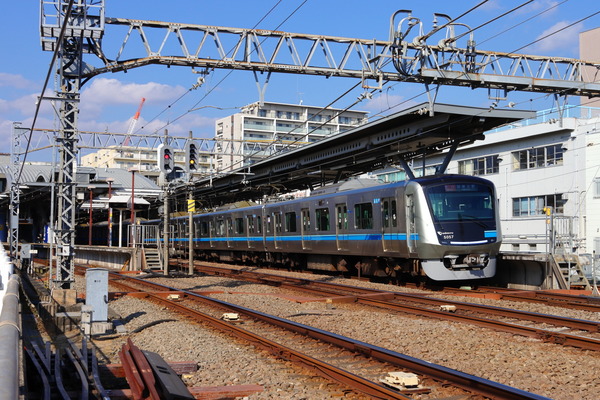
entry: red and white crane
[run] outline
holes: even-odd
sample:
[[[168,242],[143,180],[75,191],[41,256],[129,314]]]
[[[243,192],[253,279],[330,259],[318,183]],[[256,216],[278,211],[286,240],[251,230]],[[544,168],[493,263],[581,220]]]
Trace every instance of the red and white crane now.
[[[132,120],[131,121],[130,125],[126,134],[125,140],[123,141],[122,146],[126,146],[128,145],[130,140],[130,136],[134,131],[136,125],[140,116],[142,108],[146,99],[142,98],[138,108]]]

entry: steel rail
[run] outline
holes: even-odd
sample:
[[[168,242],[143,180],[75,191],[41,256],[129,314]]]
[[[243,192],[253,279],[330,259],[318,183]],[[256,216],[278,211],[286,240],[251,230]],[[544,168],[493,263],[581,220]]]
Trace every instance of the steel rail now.
[[[298,363],[324,377],[338,382],[375,398],[382,399],[393,399],[410,400],[410,398],[403,395],[396,391],[314,358],[248,331],[199,311],[191,309],[179,303],[167,299],[159,294],[144,292],[121,281],[117,282],[110,281],[110,284],[115,284],[130,291],[127,295],[142,299],[147,298],[195,320],[207,323],[221,331],[229,333],[254,345],[262,348],[285,359]],[[199,296],[189,292],[173,290],[165,293],[181,293],[190,296]],[[221,307],[234,309],[226,304],[219,304],[216,299],[214,303]],[[137,278],[128,277],[128,279],[136,279],[138,284],[144,284]],[[150,287],[155,286],[151,283]],[[268,322],[268,319],[262,321]]]
[[[498,295],[501,299],[525,302],[537,303],[566,308],[594,312],[600,312],[600,298],[593,297],[589,296],[560,293],[555,293],[541,290],[528,291],[524,290],[490,287],[484,287],[471,291],[471,293],[492,293]],[[445,288],[445,290],[449,290],[456,293],[464,293],[464,291],[459,289],[454,289]]]
[[[395,366],[413,371],[430,377],[437,381],[449,382],[470,392],[476,392],[484,396],[496,399],[547,399],[545,397],[471,375],[442,366],[421,360],[367,343],[322,330],[233,304],[207,297],[190,291],[174,289],[164,285],[150,284],[151,288],[161,287],[164,296],[140,291],[134,287],[128,285],[120,279],[116,284],[134,291],[128,295],[144,298],[149,298],[179,312],[189,315],[197,316],[219,328],[240,335],[247,340],[261,345],[266,345],[271,349],[280,349],[280,354],[308,361],[314,365],[311,369],[321,373],[321,368],[327,368],[328,373],[333,374],[341,379],[352,379],[343,383],[350,385],[356,385],[356,376],[347,372],[343,373],[330,370],[331,366],[266,339],[262,338],[257,338],[254,334],[232,325],[226,322],[188,308],[176,302],[168,300],[164,297],[168,293],[182,293],[189,299],[195,300],[209,305],[228,309],[249,316],[253,318],[318,340],[323,341]],[[367,380],[364,384],[371,388],[385,388],[380,385]],[[146,281],[132,277],[126,277],[140,285],[144,285]],[[360,378],[359,384],[365,379]]]
[[[592,332],[600,332],[600,322],[558,316],[504,308],[495,306],[475,304],[457,301],[438,299],[423,295],[394,292],[358,287],[336,283],[317,281],[299,278],[293,278],[253,271],[241,271],[234,269],[223,268],[228,274],[261,283],[276,286],[285,286],[322,295],[325,293],[330,294],[345,295],[338,290],[346,290],[358,296],[369,293],[376,294],[386,294],[393,295],[395,299],[439,306],[444,305],[455,305],[458,309],[497,315],[511,318],[527,320],[534,322],[544,323]],[[205,272],[220,273],[220,267],[195,266],[196,269]]]
[[[593,332],[600,332],[600,322],[576,319],[491,306],[429,298],[424,296],[393,292],[388,292],[375,289],[364,289],[346,285],[315,281],[298,278],[280,277],[264,273],[243,271],[239,273],[233,272],[238,270],[224,269],[232,272],[233,276],[246,278],[255,273],[254,281],[281,286],[286,286],[296,290],[306,290],[323,295],[334,294],[340,296],[344,295],[331,290],[348,289],[353,292],[362,291],[362,294],[354,294],[357,302],[392,310],[399,312],[403,312],[465,323],[465,322],[499,331],[537,338],[544,341],[596,351],[600,351],[600,340],[583,336],[574,335],[483,318],[456,314],[430,309],[399,304],[384,300],[363,296],[368,293],[387,295],[397,300],[409,301],[432,305],[454,305],[459,309],[475,312],[484,313],[548,324]],[[268,275],[266,279],[256,278],[256,275]],[[308,286],[315,286],[323,289],[313,289]]]

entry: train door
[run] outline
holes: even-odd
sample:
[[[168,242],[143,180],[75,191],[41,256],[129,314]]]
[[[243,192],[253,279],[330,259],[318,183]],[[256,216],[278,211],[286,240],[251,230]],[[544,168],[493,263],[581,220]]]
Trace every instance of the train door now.
[[[407,245],[409,253],[415,253],[417,245],[416,236],[416,224],[415,220],[416,216],[415,213],[414,194],[405,194],[406,220],[406,237]]]
[[[230,216],[226,220],[226,239],[228,249],[233,247],[233,222]]]
[[[273,250],[271,243],[274,239],[273,238],[274,233],[273,232],[273,218],[272,214],[266,212],[264,216],[264,233],[265,249],[268,251]]]
[[[348,213],[346,204],[336,204],[336,241],[338,250],[348,250],[348,239],[349,241],[348,232]]]
[[[282,221],[282,217],[281,212],[275,212],[274,214],[273,212],[274,226],[274,240],[275,248],[278,249],[282,248],[281,243]]]
[[[248,248],[253,249],[251,248],[255,248],[255,234],[256,236],[255,222],[254,215],[247,215],[246,218],[246,222],[247,228],[246,226]]]
[[[385,252],[400,251],[398,220],[397,201],[395,198],[383,198],[381,201],[381,211],[383,249]]]
[[[209,220],[209,231],[208,236],[209,234],[209,240],[210,246],[211,248],[215,247],[215,237],[216,233],[214,221],[212,220],[213,219]]]
[[[310,250],[311,248],[310,232],[311,226],[310,213],[309,209],[306,208],[301,210],[302,223],[301,226],[302,248],[305,250]]]

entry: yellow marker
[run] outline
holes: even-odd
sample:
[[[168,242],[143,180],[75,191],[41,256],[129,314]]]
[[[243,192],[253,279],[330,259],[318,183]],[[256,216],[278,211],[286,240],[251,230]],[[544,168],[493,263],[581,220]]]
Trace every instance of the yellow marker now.
[[[196,209],[195,205],[196,201],[192,199],[188,199],[187,201],[188,207],[187,206],[188,212],[195,212],[196,210]]]

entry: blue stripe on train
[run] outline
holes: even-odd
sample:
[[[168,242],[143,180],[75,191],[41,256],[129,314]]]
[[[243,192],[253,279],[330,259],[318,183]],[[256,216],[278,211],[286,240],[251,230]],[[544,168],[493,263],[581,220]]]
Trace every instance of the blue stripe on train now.
[[[360,241],[369,241],[394,240],[407,241],[407,235],[402,233],[395,233],[391,234],[387,233],[385,234],[342,234],[336,235],[332,234],[326,235],[306,235],[303,237],[299,235],[273,237],[273,236],[264,237],[260,236],[242,237],[232,237],[194,238],[193,241],[198,242],[243,242],[247,241],[256,242],[261,242],[264,240],[268,242],[274,242],[275,240],[283,242],[295,242],[304,240],[313,241],[333,241],[337,240]],[[177,242],[188,242],[189,238],[174,238],[170,241]],[[411,234],[411,240],[419,240],[419,234]],[[146,242],[155,242],[157,239],[146,239]]]

